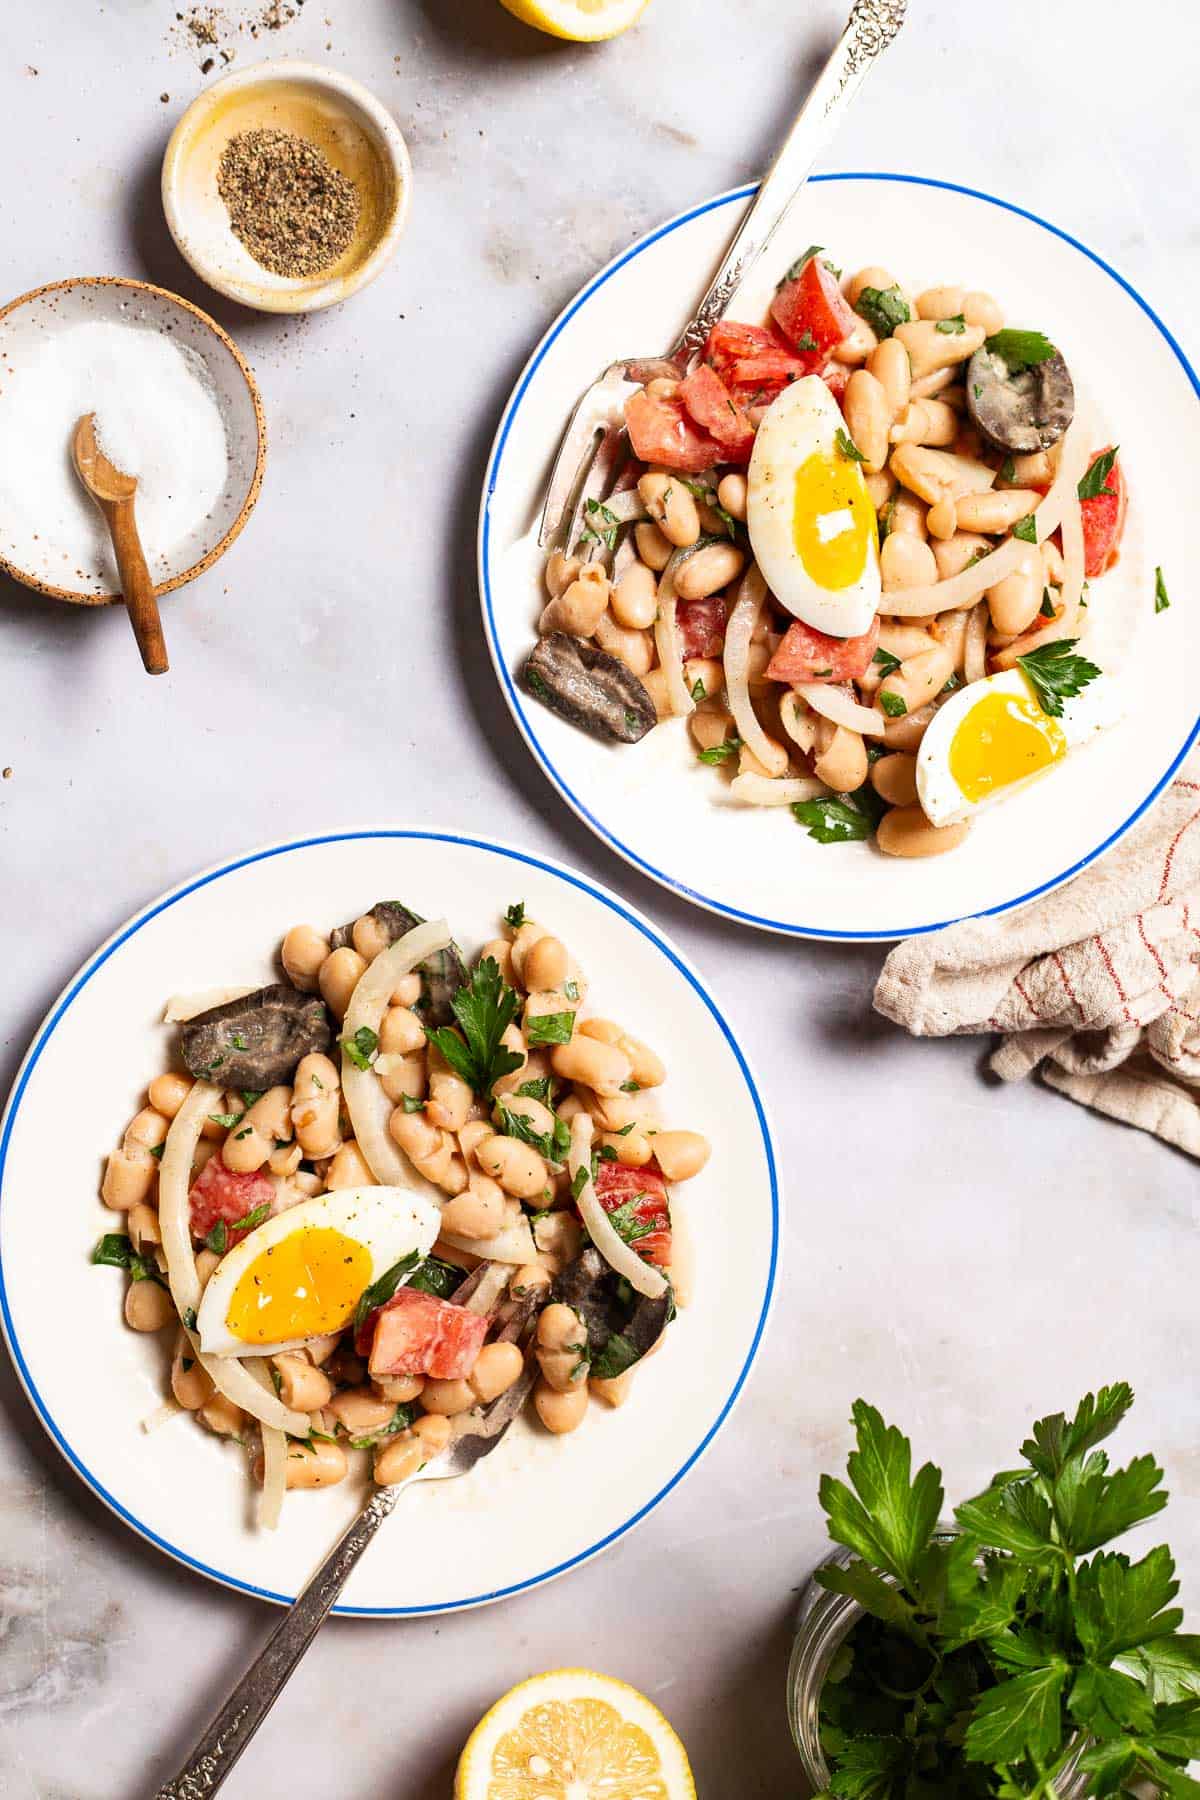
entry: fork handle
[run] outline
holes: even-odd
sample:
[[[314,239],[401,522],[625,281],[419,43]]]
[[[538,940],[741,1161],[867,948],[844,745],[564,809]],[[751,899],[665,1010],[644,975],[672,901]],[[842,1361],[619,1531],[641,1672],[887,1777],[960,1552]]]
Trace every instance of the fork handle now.
[[[381,1525],[393,1509],[406,1483],[376,1489],[284,1616],[177,1774],[157,1790],[156,1800],[203,1800],[216,1792],[274,1704],[342,1590],[350,1574]]]
[[[681,365],[702,346],[714,324],[727,312],[742,282],[789,213],[819,155],[874,62],[896,36],[904,20],[908,0],[855,0],[846,28],[807,97],[771,169],[728,248],[724,260],[693,318],[686,325],[669,357]]]

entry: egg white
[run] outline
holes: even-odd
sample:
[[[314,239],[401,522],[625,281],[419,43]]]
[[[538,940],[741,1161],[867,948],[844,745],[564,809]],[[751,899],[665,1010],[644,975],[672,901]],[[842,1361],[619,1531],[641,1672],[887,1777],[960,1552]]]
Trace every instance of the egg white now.
[[[941,826],[957,823],[1018,793],[1062,765],[1064,757],[1018,781],[1004,785],[975,802],[966,797],[950,769],[951,746],[957,730],[980,700],[990,694],[1010,695],[1020,699],[1037,699],[1026,677],[1019,668],[994,674],[959,690],[942,703],[923,736],[917,758],[916,783],[921,806],[932,825]],[[1064,700],[1057,724],[1061,727],[1069,755],[1119,720],[1124,710],[1120,686],[1112,677],[1101,675],[1086,686],[1078,695]]]
[[[754,554],[767,584],[782,606],[812,628],[837,637],[854,637],[866,632],[880,604],[881,584],[877,545],[873,531],[868,542],[865,565],[859,577],[844,588],[821,587],[807,570],[796,545],[794,527],[797,472],[812,454],[839,455],[836,432],[845,430],[844,419],[826,383],[817,376],[805,376],[785,388],[768,409],[758,429],[748,472],[747,525]],[[817,522],[823,540],[838,534],[842,515],[834,511]]]
[[[420,1194],[393,1187],[375,1186],[333,1191],[304,1201],[261,1224],[224,1256],[208,1281],[196,1318],[202,1352],[216,1356],[268,1355],[301,1347],[309,1339],[301,1338],[266,1345],[250,1344],[234,1335],[227,1322],[232,1296],[245,1271],[264,1253],[298,1232],[320,1228],[334,1229],[362,1245],[372,1256],[368,1286],[414,1250],[424,1257],[430,1250],[440,1230],[440,1210]]]

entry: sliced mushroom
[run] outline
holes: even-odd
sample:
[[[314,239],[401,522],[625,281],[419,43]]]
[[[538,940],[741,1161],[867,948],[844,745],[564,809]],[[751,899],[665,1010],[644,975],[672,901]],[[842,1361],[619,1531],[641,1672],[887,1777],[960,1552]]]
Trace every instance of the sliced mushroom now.
[[[194,1077],[217,1081],[223,1087],[263,1091],[290,1080],[300,1059],[310,1052],[327,1052],[333,1034],[323,1000],[283,984],[273,984],[199,1014],[182,1026],[180,1041],[182,1058]]]
[[[562,1270],[553,1283],[552,1298],[571,1307],[581,1317],[587,1329],[589,1358],[594,1363],[614,1336],[620,1335],[635,1353],[627,1366],[646,1355],[661,1335],[673,1313],[673,1299],[670,1288],[656,1300],[638,1295],[613,1271],[594,1248],[586,1249]]]
[[[421,1010],[427,1023],[446,1024],[453,1020],[452,999],[459,989],[469,981],[469,975],[461,952],[456,944],[452,943],[444,951],[436,952],[417,967],[422,980]],[[425,920],[398,901],[375,903],[367,915],[375,920],[385,934],[390,946]],[[331,949],[351,946],[354,925],[356,920],[330,933]]]
[[[1011,365],[985,344],[972,357],[966,372],[966,395],[969,414],[983,435],[999,448],[1011,453],[1028,453],[1049,448],[1064,435],[1074,415],[1074,393],[1071,375],[1059,350],[1039,363]]]
[[[540,640],[525,664],[523,679],[528,690],[556,713],[597,737],[627,743],[637,743],[658,722],[654,703],[638,678],[615,657],[589,643],[555,631]]]

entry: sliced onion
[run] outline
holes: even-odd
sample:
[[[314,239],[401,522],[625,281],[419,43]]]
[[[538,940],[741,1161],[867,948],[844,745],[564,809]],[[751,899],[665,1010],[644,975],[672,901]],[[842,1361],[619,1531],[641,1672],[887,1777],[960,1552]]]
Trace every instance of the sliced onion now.
[[[265,1393],[236,1357],[215,1357],[202,1353],[195,1333],[186,1322],[189,1314],[194,1318],[202,1294],[191,1240],[189,1198],[192,1160],[207,1116],[219,1098],[222,1090],[197,1080],[172,1123],[165,1142],[159,1181],[159,1222],[169,1287],[179,1317],[197,1358],[219,1392],[265,1425],[303,1437],[309,1430],[308,1416],[286,1408],[273,1392]]]
[[[887,723],[882,711],[861,705],[848,688],[832,684],[816,683],[798,684],[794,691],[804,700],[813,711],[837,725],[865,736],[882,737]]]
[[[668,698],[672,713],[677,716],[688,716],[695,708],[684,677],[682,648],[677,626],[677,598],[674,585],[674,572],[687,553],[677,550],[670,559],[663,573],[658,590],[657,611],[654,629],[656,647],[665,678]]]
[[[141,1420],[141,1428],[144,1433],[151,1434],[159,1430],[173,1419],[183,1414],[186,1410],[172,1399],[168,1399],[147,1416]]]
[[[261,1430],[263,1457],[263,1479],[258,1508],[258,1523],[263,1529],[274,1530],[278,1525],[286,1489],[287,1442],[284,1432],[263,1423]],[[269,1368],[265,1358],[248,1358],[245,1367],[262,1388],[268,1392],[273,1392]]]
[[[441,1241],[456,1249],[473,1255],[481,1259],[513,1265],[526,1264],[536,1259],[537,1250],[528,1221],[523,1215],[521,1220],[505,1227],[491,1238],[484,1240],[469,1239],[459,1234],[443,1233]]]
[[[159,1178],[159,1225],[171,1296],[181,1320],[198,1309],[202,1295],[191,1238],[189,1196],[193,1158],[207,1117],[220,1101],[222,1089],[197,1079],[170,1126],[164,1145]]]
[[[612,1225],[597,1195],[591,1173],[591,1151],[593,1132],[593,1122],[588,1112],[582,1111],[571,1121],[571,1138],[568,1162],[573,1191],[582,1174],[584,1178],[575,1199],[581,1218],[595,1248],[614,1271],[626,1279],[634,1290],[648,1298],[657,1299],[667,1291],[667,1282],[660,1272],[642,1259],[633,1248],[625,1243]]]
[[[606,511],[612,514],[614,519],[621,524],[644,520],[650,517],[636,485],[623,492],[613,494],[603,503]],[[588,522],[585,515],[585,524]]]
[[[827,792],[825,784],[813,777],[781,778],[763,777],[750,771],[736,776],[728,789],[732,798],[745,804],[757,806],[782,806],[814,799]]]
[[[173,995],[167,1001],[163,1014],[163,1023],[180,1023],[187,1022],[212,1008],[241,998],[256,991],[253,987],[245,986],[211,988],[194,993]]]
[[[491,1312],[495,1304],[506,1289],[511,1276],[511,1268],[503,1263],[494,1263],[484,1271],[477,1287],[465,1303],[466,1310],[482,1316]]]
[[[789,689],[780,700],[780,719],[787,734],[807,756],[816,748],[817,722],[811,710],[799,695]]]
[[[344,1098],[358,1146],[378,1184],[423,1192],[441,1208],[448,1196],[419,1174],[389,1134],[388,1125],[393,1107],[373,1069],[360,1070],[343,1050],[341,1076]],[[392,995],[400,980],[427,958],[452,944],[451,933],[445,920],[425,922],[404,935],[370,962],[353,991],[344,1019],[343,1036],[352,1039],[364,1026],[377,1036]]]
[[[690,1305],[694,1295],[696,1258],[689,1214],[679,1193],[674,1192],[670,1201],[670,1220],[672,1241],[670,1276],[674,1300],[679,1310],[684,1310]]]
[[[989,618],[987,602],[979,601],[968,617],[964,651],[964,682],[969,685],[986,677],[987,637]]]
[[[758,760],[770,777],[783,776],[788,766],[787,751],[767,735],[754,711],[749,692],[749,655],[753,632],[766,598],[767,585],[756,563],[751,563],[740,584],[736,601],[727,623],[724,653],[724,669],[728,704],[742,742]]]

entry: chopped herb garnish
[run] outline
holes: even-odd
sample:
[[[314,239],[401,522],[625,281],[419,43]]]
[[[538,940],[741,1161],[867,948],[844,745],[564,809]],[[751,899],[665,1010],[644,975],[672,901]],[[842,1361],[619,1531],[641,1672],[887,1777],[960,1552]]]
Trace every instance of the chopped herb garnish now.
[[[741,739],[735,736],[716,745],[698,752],[698,761],[708,765],[720,765],[737,758],[741,748]]]
[[[582,1164],[577,1170],[571,1182],[571,1194],[573,1200],[578,1201],[591,1172],[587,1164]]]
[[[1012,535],[1019,540],[1033,544],[1037,544],[1037,524],[1035,515],[1031,513],[1026,515],[1012,527]]]
[[[496,960],[485,956],[474,971],[469,984],[456,991],[450,1003],[462,1033],[461,1037],[451,1026],[426,1027],[427,1038],[437,1048],[451,1068],[482,1097],[489,1098],[495,1081],[519,1068],[524,1058],[501,1044],[502,1035],[515,1020],[522,1004],[514,990],[503,982]]]
[[[597,500],[589,499],[585,504],[586,522],[580,536],[580,542],[600,542],[610,553],[615,549],[621,522],[610,509]]]
[[[226,1252],[228,1241],[228,1229],[224,1220],[217,1220],[206,1235],[204,1239],[205,1246],[217,1256],[223,1256]]]
[[[563,987],[563,991],[566,998],[574,1002],[578,1002],[580,997],[578,982],[572,979],[565,981]]]
[[[209,1120],[225,1130],[231,1130],[238,1125],[245,1116],[244,1112],[237,1113],[215,1113],[208,1115]]]
[[[419,1252],[413,1251],[389,1268],[377,1281],[366,1289],[360,1297],[353,1316],[353,1326],[356,1331],[376,1309],[387,1304],[393,1297],[405,1276],[411,1274],[423,1260]]]
[[[900,660],[884,648],[876,648],[872,661],[881,671],[881,677],[885,678],[890,674],[900,668]]]
[[[230,1040],[234,1048],[239,1051],[246,1051],[248,1046],[244,1038],[239,1034],[234,1034]]]
[[[1056,616],[1056,610],[1052,596],[1048,587],[1044,587],[1042,600],[1039,610],[1040,615],[1052,619]]]
[[[801,257],[790,266],[779,285],[782,286],[798,277],[805,264],[822,250],[823,246],[813,244],[808,247]]]
[[[1010,486],[1016,485],[1015,468],[1015,461],[1011,454],[1004,459],[998,474],[998,480]]]
[[[528,1048],[569,1043],[573,1035],[575,1015],[572,1011],[548,1014],[531,1017],[526,1024],[526,1040]]]
[[[131,1241],[127,1234],[107,1234],[100,1239],[92,1253],[91,1261],[94,1265],[116,1267],[127,1270],[134,1254]]]
[[[799,352],[817,351],[819,347],[811,329],[806,328],[803,334],[795,343],[795,349]]]
[[[341,1048],[347,1057],[358,1069],[365,1071],[369,1069],[378,1050],[379,1040],[377,1033],[371,1028],[365,1025],[358,1028],[352,1037],[345,1037],[339,1040]]]
[[[551,1106],[552,1082],[552,1077],[546,1076],[523,1083],[516,1091],[517,1097],[527,1097],[537,1100],[547,1106]]]
[[[1017,373],[1020,369],[1048,360],[1056,354],[1055,346],[1041,332],[1016,329],[1004,329],[986,339],[985,348],[1004,362],[1011,373]]]
[[[565,1161],[570,1143],[570,1131],[567,1122],[555,1116],[550,1132],[540,1132],[523,1113],[511,1109],[501,1100],[497,1108],[500,1129],[504,1135],[517,1139],[531,1146],[548,1162],[560,1164]]]
[[[507,909],[505,915],[505,922],[514,931],[520,928],[525,922],[525,906],[523,901],[510,905]]]
[[[1057,717],[1062,715],[1064,699],[1074,697],[1101,674],[1100,669],[1084,657],[1075,654],[1076,639],[1067,639],[1042,645],[1017,658],[1018,664],[1033,686],[1037,700],[1047,714]]]
[[[707,692],[703,679],[698,677],[693,685],[691,692],[691,698],[697,704],[704,700],[707,696]]]
[[[148,1146],[149,1154],[157,1160],[161,1161],[165,1150],[165,1142],[158,1145]]]
[[[902,696],[892,691],[880,689],[879,700],[881,708],[886,715],[893,718],[904,716],[908,712],[907,704]]]
[[[413,1273],[407,1285],[413,1288],[446,1300],[452,1295],[464,1278],[464,1271],[460,1268],[431,1256],[426,1258]]]
[[[262,1097],[265,1090],[241,1090],[241,1096],[244,1105],[247,1110],[257,1102]]]
[[[873,834],[873,821],[855,806],[842,799],[831,797],[793,803],[791,809],[798,821],[807,828],[809,835],[820,844],[830,844],[864,840]]]
[[[864,287],[855,304],[855,310],[870,326],[880,340],[891,336],[897,325],[911,321],[911,314],[908,304],[897,285],[887,289]]]
[[[630,1093],[636,1093],[641,1091],[641,1086],[637,1081],[632,1079],[621,1084],[620,1091]]]
[[[1155,568],[1155,613],[1159,614],[1169,608],[1170,603],[1161,565]]]
[[[947,335],[963,335],[967,329],[964,315],[960,314],[937,321],[935,329],[939,333]]]
[[[183,1322],[185,1327],[188,1331],[193,1332],[197,1329],[197,1318],[196,1309],[189,1307],[184,1310],[183,1317]]]
[[[410,1429],[417,1415],[415,1407],[407,1403],[397,1405],[391,1419],[380,1430],[349,1441],[351,1449],[369,1449],[380,1441]],[[310,1436],[319,1437],[323,1435],[313,1431]],[[336,1441],[334,1438],[325,1441]]]
[[[844,429],[840,427],[835,431],[835,442],[839,453],[844,459],[856,462],[861,464],[866,460]]]
[[[1108,478],[1113,468],[1119,447],[1112,447],[1096,457],[1079,483],[1077,489],[1078,499],[1083,500],[1104,496],[1116,497],[1117,489],[1107,486]]]
[[[403,1112],[407,1114],[413,1114],[425,1110],[426,1102],[415,1096],[406,1094],[401,1097],[401,1104]]]

